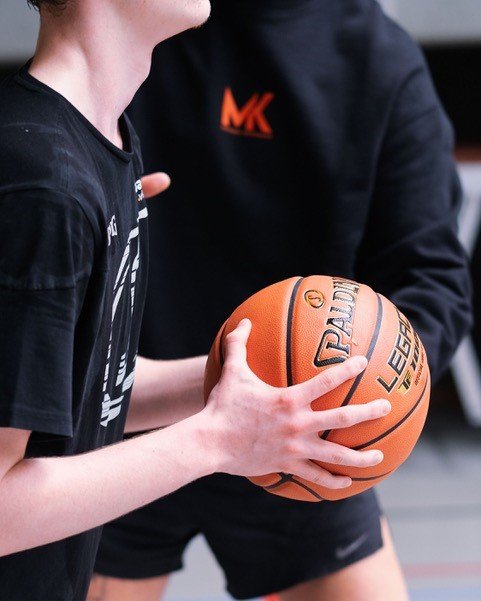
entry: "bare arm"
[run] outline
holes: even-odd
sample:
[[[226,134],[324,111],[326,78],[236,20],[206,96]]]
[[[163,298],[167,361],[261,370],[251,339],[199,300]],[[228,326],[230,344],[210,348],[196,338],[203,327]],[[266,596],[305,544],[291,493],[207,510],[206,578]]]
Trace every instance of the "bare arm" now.
[[[245,320],[226,339],[226,358],[222,377],[211,393],[207,406],[199,413],[169,428],[141,436],[92,452],[71,457],[23,459],[30,432],[0,428],[0,556],[39,546],[77,534],[116,518],[171,492],[198,478],[216,471],[247,476],[283,471],[332,488],[342,488],[352,484],[349,478],[333,475],[306,458],[337,464],[364,467],[379,464],[383,455],[377,451],[354,451],[320,439],[317,432],[327,429],[345,428],[361,421],[383,417],[390,409],[388,401],[374,401],[365,405],[352,405],[333,410],[314,412],[311,408],[312,401],[356,376],[365,368],[366,362],[362,357],[353,358],[300,385],[278,389],[261,382],[250,370],[246,361],[246,344],[250,329],[249,321]]]
[[[21,430],[8,434],[10,450],[3,453],[3,470],[8,456],[13,465],[3,476],[0,486],[0,556],[35,547],[83,532],[116,518],[175,490],[195,479],[215,471],[220,454],[198,452],[204,446],[203,439],[207,434],[202,420],[192,418],[165,430],[155,432],[95,451],[77,456],[57,458],[19,459],[20,447],[23,456],[29,433]],[[0,437],[4,440],[4,429],[0,429]]]
[[[137,361],[134,387],[126,425],[126,432],[139,432],[173,424],[189,417],[202,410],[204,406],[203,395],[203,384],[206,356],[169,361],[156,361],[140,357]]]

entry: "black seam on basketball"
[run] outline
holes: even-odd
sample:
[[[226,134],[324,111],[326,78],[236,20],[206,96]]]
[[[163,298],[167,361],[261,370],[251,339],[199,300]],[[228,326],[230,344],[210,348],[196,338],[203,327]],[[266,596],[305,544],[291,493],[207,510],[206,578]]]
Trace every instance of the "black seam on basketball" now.
[[[387,472],[386,473],[371,477],[359,478],[351,477],[351,480],[360,482],[377,480],[377,479],[386,477],[387,476],[393,472],[395,470],[391,470]]]
[[[292,482],[296,484],[300,487],[304,489],[311,494],[317,499],[320,501],[326,500],[308,486],[299,481],[295,478],[292,478],[291,481]]]
[[[280,478],[280,480],[279,481],[273,484],[266,486],[262,487],[266,490],[269,491],[269,490],[273,490],[285,483],[292,482],[293,478],[292,474],[281,473],[277,473]]]
[[[301,277],[294,286],[292,291],[289,303],[287,321],[286,346],[286,372],[287,386],[292,386],[293,382],[292,371],[292,334],[293,316],[295,301],[298,289],[301,283],[304,278]]]
[[[369,361],[372,355],[379,336],[382,321],[383,313],[382,301],[378,293],[376,295],[378,302],[378,307],[376,323],[374,330],[366,355],[367,360]],[[362,371],[356,378],[345,398],[341,406],[342,407],[348,404],[352,398],[366,371]],[[332,430],[326,430],[321,436],[322,439],[326,440]]]
[[[315,498],[320,501],[326,500],[308,486],[303,483],[299,481],[290,474],[278,474],[281,476],[281,480],[277,483],[268,486],[262,487],[267,491],[271,491],[276,489],[284,484],[291,483],[295,484],[308,492]]]
[[[351,448],[355,450],[359,450],[367,447],[381,440],[390,434],[394,431],[400,426],[409,418],[419,405],[424,396],[428,385],[428,381],[426,381],[424,388],[420,396],[414,405],[404,417],[400,421],[385,432],[381,435],[367,442],[357,446]]]
[[[374,331],[367,351],[365,357],[369,361],[373,353],[378,339],[383,316],[383,311],[382,302],[380,296],[376,294],[378,302],[378,307],[376,323]],[[347,405],[351,400],[354,394],[364,375],[365,371],[362,371],[356,378],[351,388],[347,394],[341,406]]]

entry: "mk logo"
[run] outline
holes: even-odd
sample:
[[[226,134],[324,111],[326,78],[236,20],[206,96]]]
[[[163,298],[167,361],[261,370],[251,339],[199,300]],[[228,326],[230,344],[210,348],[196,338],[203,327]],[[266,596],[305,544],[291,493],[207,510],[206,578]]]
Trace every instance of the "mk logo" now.
[[[262,95],[255,93],[243,107],[239,108],[234,98],[231,88],[227,87],[225,90],[222,106],[221,121],[221,127],[224,131],[235,134],[268,139],[273,138],[273,132],[271,127],[264,114],[267,108],[274,98],[274,93],[265,93]]]

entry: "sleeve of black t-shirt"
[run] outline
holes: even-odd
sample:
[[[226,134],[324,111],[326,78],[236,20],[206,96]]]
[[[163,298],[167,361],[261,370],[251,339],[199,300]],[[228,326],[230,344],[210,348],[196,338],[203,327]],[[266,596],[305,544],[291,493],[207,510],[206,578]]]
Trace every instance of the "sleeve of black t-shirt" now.
[[[400,88],[391,112],[390,119],[381,151],[369,220],[364,242],[359,256],[357,277],[388,297],[407,315],[418,332],[426,349],[433,379],[437,379],[448,365],[457,346],[471,325],[471,285],[467,259],[457,236],[457,220],[462,198],[462,192],[453,157],[454,136],[452,128],[437,97],[426,66],[422,66],[410,73]]]
[[[94,246],[92,229],[78,202],[69,196],[55,191],[32,189],[0,194],[0,326],[1,337],[0,352],[0,426],[30,430],[42,433],[64,436],[72,436],[72,373],[75,329],[93,262]]]

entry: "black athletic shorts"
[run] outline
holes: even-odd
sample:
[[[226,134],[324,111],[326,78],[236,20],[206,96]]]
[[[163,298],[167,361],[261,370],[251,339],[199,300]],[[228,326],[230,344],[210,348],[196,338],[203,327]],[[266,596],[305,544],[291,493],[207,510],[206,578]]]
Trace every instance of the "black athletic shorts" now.
[[[142,579],[163,575],[182,568],[182,556],[189,541],[199,533],[203,534],[225,573],[229,594],[238,599],[248,599],[287,589],[297,584],[335,572],[372,554],[382,547],[379,506],[373,490],[342,501],[313,503],[289,500],[268,493],[243,478],[218,474],[197,481],[170,495],[105,526],[96,564],[96,572],[102,575],[128,579]]]

